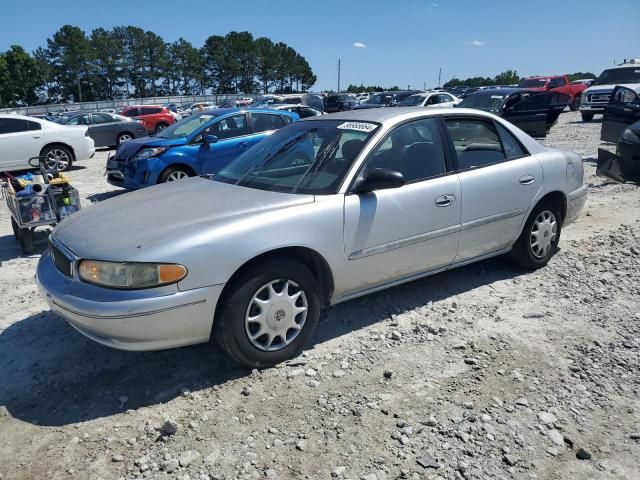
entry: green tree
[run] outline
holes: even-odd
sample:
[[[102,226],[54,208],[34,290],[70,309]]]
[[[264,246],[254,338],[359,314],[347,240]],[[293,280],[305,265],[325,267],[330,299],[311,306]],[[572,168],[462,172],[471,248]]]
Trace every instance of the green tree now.
[[[48,58],[56,82],[65,98],[75,97],[77,101],[83,101],[83,87],[90,91],[89,81],[90,77],[91,53],[91,45],[85,34],[80,28],[69,25],[64,25],[47,41],[48,49]]]
[[[516,84],[519,82],[520,78],[515,70],[507,70],[501,73],[496,76],[494,80],[494,84],[499,85],[505,85]]]
[[[4,76],[5,80],[1,82],[3,92],[2,94],[3,102],[10,106],[16,105],[22,102],[29,104],[35,103],[38,99],[38,95],[37,90],[43,86],[44,82],[43,76],[38,63],[32,56],[21,47],[16,45],[12,45],[9,50],[2,55],[4,67],[0,68],[4,73],[0,71],[0,75]]]
[[[256,58],[256,75],[262,90],[262,94],[268,94],[271,86],[275,79],[275,66],[277,59],[274,43],[268,38],[264,37],[261,37],[255,40]]]
[[[94,80],[95,89],[100,98],[108,99],[112,99],[118,96],[119,89],[124,85],[123,77],[123,67],[124,45],[122,36],[118,35],[113,31],[108,31],[102,28],[93,29],[90,39],[93,55],[96,76]]]

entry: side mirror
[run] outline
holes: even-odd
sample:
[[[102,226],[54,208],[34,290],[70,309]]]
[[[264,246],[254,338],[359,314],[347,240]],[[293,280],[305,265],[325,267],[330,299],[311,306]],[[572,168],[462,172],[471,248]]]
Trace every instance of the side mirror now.
[[[217,143],[218,139],[218,137],[214,135],[208,134],[209,135],[205,135],[204,138],[203,143],[206,144],[213,144]]]
[[[355,184],[354,192],[358,194],[367,193],[378,190],[393,188],[397,188],[405,185],[405,180],[403,175],[399,172],[394,170],[382,168],[376,168],[367,174],[367,176]]]

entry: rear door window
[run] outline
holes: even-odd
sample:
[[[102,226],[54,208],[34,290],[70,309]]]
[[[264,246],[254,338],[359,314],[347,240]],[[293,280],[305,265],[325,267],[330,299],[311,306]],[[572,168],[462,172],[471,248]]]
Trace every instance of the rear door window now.
[[[261,113],[251,113],[252,123],[252,129],[254,133],[264,132],[265,131],[276,130],[283,127],[285,124],[281,116],[277,115]]]
[[[94,124],[98,124],[109,123],[115,121],[115,119],[110,115],[106,113],[96,113],[92,114],[92,120]]]
[[[161,108],[153,107],[143,107],[142,106],[140,115],[147,115],[156,114],[161,112]]]
[[[6,118],[0,118],[0,134],[16,133],[25,131],[29,130],[28,126],[27,121],[22,119]]]
[[[82,114],[84,115],[80,115],[73,117],[66,122],[66,125],[89,125],[90,123],[90,115],[88,114]]]
[[[528,155],[524,148],[511,132],[508,131],[507,128],[496,122],[496,127],[505,153],[506,159],[510,159],[523,156]]]
[[[478,168],[504,161],[506,157],[497,130],[492,122],[474,118],[450,118],[445,120],[445,124],[454,147],[457,159],[457,169],[462,170]]]
[[[140,115],[140,109],[136,107],[137,108],[132,108],[122,113],[122,115],[126,116],[127,117],[134,117]]]

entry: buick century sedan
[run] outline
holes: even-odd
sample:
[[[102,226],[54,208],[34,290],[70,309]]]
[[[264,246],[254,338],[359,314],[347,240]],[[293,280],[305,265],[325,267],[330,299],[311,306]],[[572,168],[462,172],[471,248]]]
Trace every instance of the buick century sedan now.
[[[61,222],[50,237],[50,247],[38,264],[37,283],[51,308],[87,337],[108,346],[128,350],[164,349],[214,340],[236,361],[250,367],[271,366],[299,354],[313,335],[322,311],[333,304],[469,263],[507,253],[524,269],[542,268],[556,252],[562,228],[576,219],[586,200],[582,159],[575,153],[546,148],[513,125],[490,113],[467,109],[392,108],[344,112],[291,123],[243,153],[214,175],[195,177],[129,193],[88,207]]]

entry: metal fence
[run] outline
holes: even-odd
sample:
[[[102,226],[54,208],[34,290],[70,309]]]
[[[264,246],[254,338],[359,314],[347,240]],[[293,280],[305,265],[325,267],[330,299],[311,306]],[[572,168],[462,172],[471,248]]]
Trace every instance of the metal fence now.
[[[27,115],[41,113],[51,113],[68,110],[68,111],[85,110],[96,110],[112,108],[118,110],[131,105],[159,105],[172,103],[179,105],[196,102],[210,102],[218,104],[226,100],[234,101],[241,98],[255,97],[255,95],[204,95],[182,96],[170,96],[115,100],[108,100],[102,101],[59,104],[44,105],[14,108],[8,108],[0,109],[0,113],[13,113]]]

